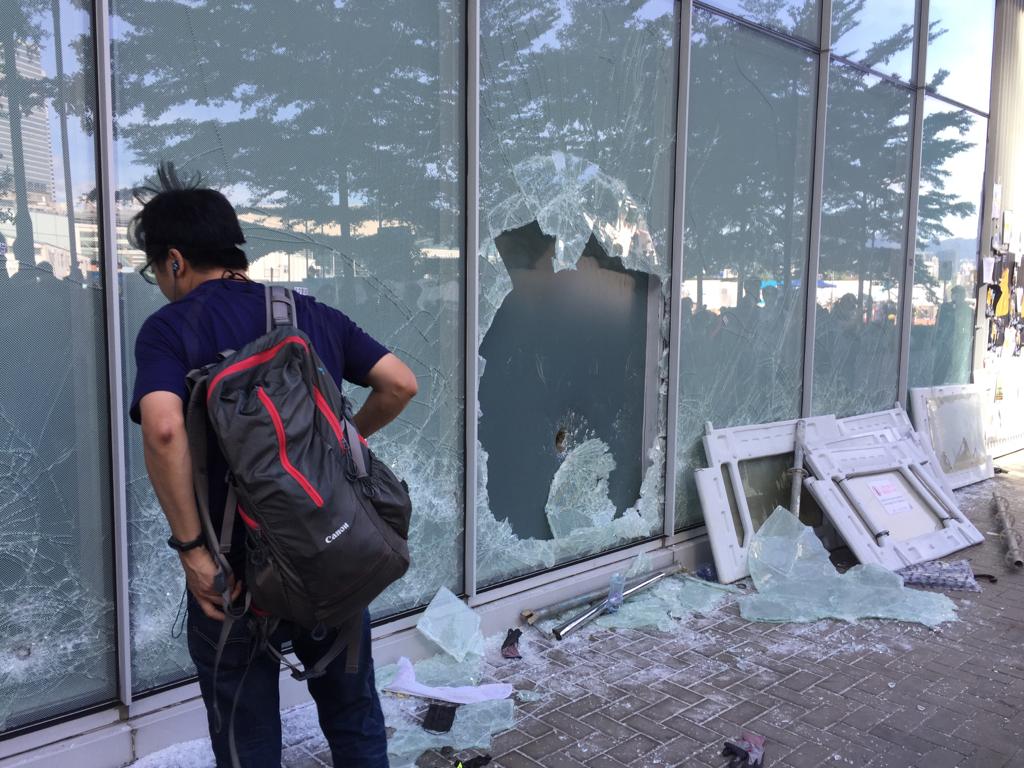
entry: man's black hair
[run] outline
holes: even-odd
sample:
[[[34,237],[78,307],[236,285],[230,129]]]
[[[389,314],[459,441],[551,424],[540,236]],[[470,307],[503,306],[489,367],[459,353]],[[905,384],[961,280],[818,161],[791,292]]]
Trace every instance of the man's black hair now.
[[[165,263],[170,248],[177,248],[195,269],[221,268],[228,270],[245,270],[248,266],[248,260],[240,245],[246,242],[234,208],[222,193],[202,186],[198,175],[183,182],[178,175],[172,162],[162,162],[157,170],[157,179],[154,183],[134,189],[135,197],[144,205],[130,222],[128,230],[129,240],[133,246],[145,252],[148,259],[158,264]]]

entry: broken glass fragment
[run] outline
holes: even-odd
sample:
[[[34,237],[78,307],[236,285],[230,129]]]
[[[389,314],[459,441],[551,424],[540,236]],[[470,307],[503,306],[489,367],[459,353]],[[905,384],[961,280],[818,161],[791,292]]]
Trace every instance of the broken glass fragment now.
[[[722,605],[731,592],[739,592],[736,588],[723,585],[711,584],[683,575],[665,577],[653,586],[626,599],[617,612],[604,614],[593,622],[593,626],[604,628],[652,628],[667,632],[672,630],[678,625],[678,621],[694,614],[708,614]],[[581,613],[584,609],[579,607],[552,619],[541,622],[538,626],[546,632]]]
[[[452,728],[448,733],[438,734],[430,733],[419,727],[404,725],[398,728],[388,740],[388,752],[391,768],[402,768],[414,766],[416,760],[423,752],[444,747],[450,747],[457,751],[471,748],[490,749],[492,735],[514,727],[514,703],[512,699],[461,705],[457,710]]]
[[[933,626],[956,619],[956,607],[947,596],[905,588],[901,577],[875,564],[860,564],[841,574],[837,572],[817,534],[780,506],[756,533],[748,555],[750,573],[758,594],[741,597],[739,601],[741,615],[748,620],[776,622],[811,622],[826,618],[854,621],[866,618],[895,619]]]
[[[614,519],[616,511],[615,506],[608,496],[608,478],[615,466],[615,461],[605,443],[597,439],[590,439],[572,449],[557,470],[551,484],[545,511],[551,531],[556,538],[568,537],[578,530],[596,525],[607,525]]]
[[[484,642],[480,627],[480,617],[446,587],[441,587],[426,609],[416,626],[419,631],[457,661],[462,662],[469,656],[483,656]]]

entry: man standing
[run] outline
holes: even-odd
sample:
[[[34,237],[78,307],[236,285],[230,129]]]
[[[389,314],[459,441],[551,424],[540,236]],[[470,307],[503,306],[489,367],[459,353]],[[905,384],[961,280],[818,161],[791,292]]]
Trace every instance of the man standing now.
[[[138,334],[135,351],[137,372],[130,417],[142,426],[145,459],[151,482],[171,528],[170,546],[178,551],[189,592],[187,632],[189,652],[197,669],[218,767],[231,765],[227,727],[215,728],[214,701],[231,703],[242,684],[234,719],[234,742],[243,768],[279,768],[282,750],[277,661],[267,652],[253,654],[253,641],[242,621],[234,624],[215,678],[212,670],[223,619],[219,594],[213,584],[218,569],[205,544],[193,489],[191,458],[185,428],[188,371],[217,361],[220,351],[239,349],[266,332],[264,287],[246,277],[247,257],[238,246],[245,242],[235,211],[225,197],[217,191],[179,182],[170,164],[159,171],[160,184],[131,223],[130,236],[148,259],[140,274],[158,287],[170,302],[148,318]],[[342,313],[304,296],[296,296],[296,319],[340,388],[343,379],[373,390],[352,422],[363,436],[369,436],[393,420],[416,394],[417,382],[409,368]],[[336,766],[387,768],[385,725],[374,683],[368,612],[364,618],[358,673],[346,675],[347,653],[343,653],[328,666],[326,675],[307,681]],[[300,627],[283,624],[271,640],[277,647],[288,638],[301,662],[310,667],[332,646],[333,634],[315,638]],[[208,444],[209,507],[218,531],[227,494],[226,461],[212,435]],[[235,574],[244,573],[243,526],[236,526],[230,563]],[[235,597],[245,588],[241,582],[232,582]]]

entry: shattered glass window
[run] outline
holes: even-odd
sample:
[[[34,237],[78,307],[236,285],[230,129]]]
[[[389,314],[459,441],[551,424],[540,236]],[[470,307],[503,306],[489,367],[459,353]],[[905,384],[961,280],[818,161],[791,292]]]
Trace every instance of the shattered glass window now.
[[[707,4],[766,27],[794,35],[815,43],[819,40],[820,0],[749,0],[710,0]]]
[[[914,269],[910,347],[910,387],[921,387],[969,383],[971,374],[976,318],[976,290],[979,231],[988,121],[965,110],[958,110],[931,98],[926,98],[917,237],[917,254]]]
[[[820,259],[817,295],[812,413],[844,417],[891,408],[896,401],[900,333],[898,319],[905,253],[905,225],[910,155],[912,92],[834,61],[830,66]]]
[[[481,3],[481,153],[479,344],[480,356],[477,535],[479,584],[484,586],[648,537],[661,529],[663,509],[668,284],[678,21],[677,5],[669,0],[564,0],[558,3],[486,0]]]
[[[872,69],[877,72],[893,75],[907,82],[911,80],[913,60],[913,39],[917,0],[835,0],[832,4],[832,53]]]
[[[104,306],[95,203],[96,161],[93,136],[95,87],[91,14],[81,4],[58,3],[5,4],[0,23],[0,316],[3,357],[0,366],[0,733],[115,698],[117,678],[113,570],[111,557],[112,525]]]
[[[701,440],[707,420],[720,427],[773,422],[798,416],[801,395],[805,286],[817,60],[800,49],[701,10],[695,10],[692,42],[683,280],[676,522],[677,529],[703,521],[692,472],[706,463]]]
[[[119,239],[133,211],[130,188],[152,177],[158,161],[173,160],[185,178],[199,172],[207,185],[224,190],[238,211],[246,236],[251,278],[295,287],[345,312],[408,364],[417,376],[420,393],[396,422],[371,439],[371,446],[410,486],[414,510],[409,540],[413,566],[371,606],[376,618],[423,604],[442,586],[462,591],[464,394],[463,389],[464,22],[461,2],[262,3],[259,14],[237,3],[120,1],[113,3],[114,62],[118,139]],[[181,595],[180,568],[163,542],[168,532],[142,465],[137,428],[131,425],[129,469],[134,655],[140,688],[182,676],[188,656],[171,632]],[[131,350],[138,325],[160,302],[157,292],[127,273],[141,263],[142,255],[121,245],[126,350]],[[345,392],[359,407],[366,393],[348,385]]]

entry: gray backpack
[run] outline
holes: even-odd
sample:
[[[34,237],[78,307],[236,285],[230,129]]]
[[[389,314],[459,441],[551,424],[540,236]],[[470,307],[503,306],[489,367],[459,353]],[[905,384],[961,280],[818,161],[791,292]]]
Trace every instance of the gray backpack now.
[[[226,617],[218,646],[214,675],[233,623],[245,616],[263,641],[261,645],[290,667],[297,680],[318,677],[347,646],[347,670],[354,672],[358,664],[363,612],[375,597],[406,572],[409,562],[407,540],[411,509],[408,488],[369,449],[352,424],[348,405],[306,336],[297,326],[294,299],[289,289],[267,285],[267,333],[239,350],[221,353],[220,361],[191,372],[186,424],[192,457],[195,491],[208,546],[220,568],[217,586],[223,597]],[[337,638],[323,658],[308,670],[301,670],[284,658],[266,641],[280,620],[288,620],[321,636],[338,629]],[[210,516],[206,459],[207,430],[211,428],[229,465],[228,494],[221,530],[216,532]],[[239,519],[246,529],[245,573],[236,575],[246,583],[245,599],[238,605],[231,605],[228,558],[234,527]]]

